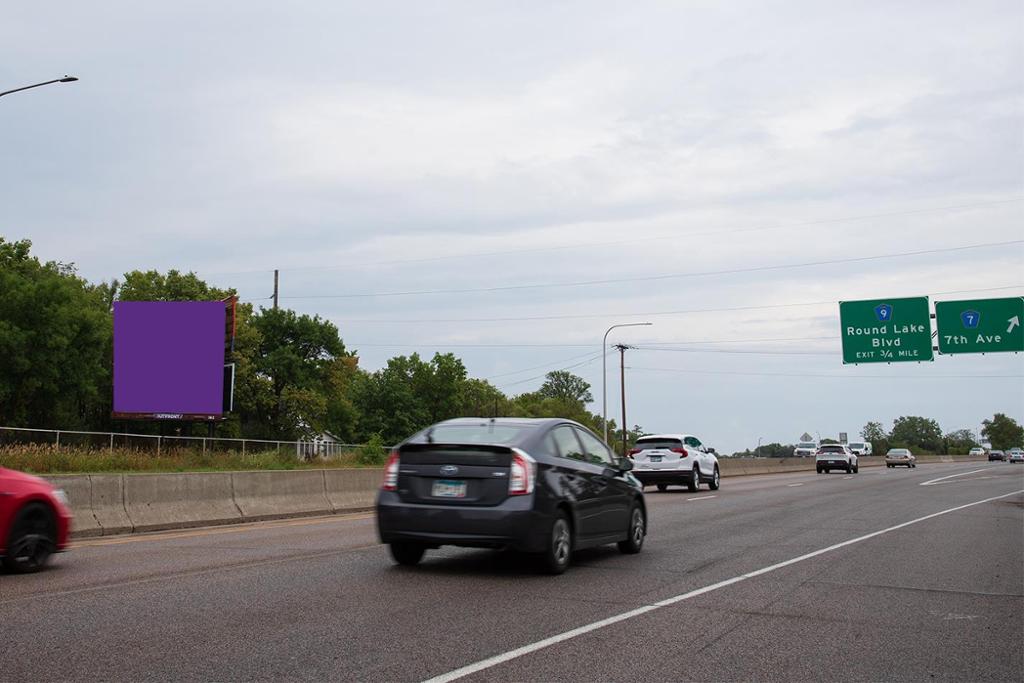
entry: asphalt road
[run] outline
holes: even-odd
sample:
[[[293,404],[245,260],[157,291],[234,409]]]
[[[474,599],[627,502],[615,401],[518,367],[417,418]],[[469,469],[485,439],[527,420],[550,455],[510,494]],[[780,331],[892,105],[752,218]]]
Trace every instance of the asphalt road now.
[[[1024,467],[1000,463],[966,463],[902,469],[864,468],[859,475],[788,474],[726,479],[719,491],[647,493],[651,527],[644,551],[638,556],[621,556],[613,546],[579,553],[565,576],[538,574],[528,557],[490,551],[450,549],[429,552],[419,568],[397,568],[376,540],[372,515],[308,519],[84,541],[56,560],[52,569],[33,576],[0,576],[0,681],[70,680],[332,680],[419,681],[429,679],[479,681],[830,680],[1023,680],[1024,676]]]

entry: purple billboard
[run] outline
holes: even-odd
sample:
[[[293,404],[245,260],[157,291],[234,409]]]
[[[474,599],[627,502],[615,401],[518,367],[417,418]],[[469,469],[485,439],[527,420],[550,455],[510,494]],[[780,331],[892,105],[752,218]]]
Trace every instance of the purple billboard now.
[[[113,409],[114,417],[145,417],[169,419],[216,419],[222,415],[224,407],[225,322],[226,316],[225,303],[220,301],[204,302],[115,302],[113,306],[114,340],[114,388]]]

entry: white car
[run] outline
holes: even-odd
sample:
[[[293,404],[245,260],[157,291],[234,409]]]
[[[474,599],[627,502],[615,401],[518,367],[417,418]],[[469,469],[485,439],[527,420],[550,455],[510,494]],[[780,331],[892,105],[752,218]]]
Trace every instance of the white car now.
[[[1024,463],[1024,450],[1018,447],[1010,449],[1008,453],[1008,461],[1012,463]]]
[[[873,447],[871,442],[855,442],[848,444],[849,449],[858,456],[868,456],[872,455]]]
[[[845,444],[824,444],[816,451],[816,470],[818,474],[828,473],[833,469],[840,469],[850,473],[859,473],[858,458]]]
[[[656,484],[659,491],[665,491],[670,484],[685,485],[689,491],[697,491],[701,481],[706,482],[711,490],[718,490],[720,483],[720,474],[718,460],[713,450],[706,448],[696,436],[685,434],[663,434],[640,437],[627,455],[633,462],[632,475],[645,485]]]
[[[968,456],[985,456],[986,452],[984,448],[978,447],[974,447],[969,450]]]
[[[801,442],[796,445],[793,454],[794,457],[810,457],[816,455],[818,448],[818,444],[813,442]]]

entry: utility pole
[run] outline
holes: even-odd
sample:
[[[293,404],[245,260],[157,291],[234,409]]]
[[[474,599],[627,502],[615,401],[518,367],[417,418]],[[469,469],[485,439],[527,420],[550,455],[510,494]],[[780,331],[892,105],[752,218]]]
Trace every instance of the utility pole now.
[[[275,268],[274,273],[273,302],[273,309],[277,310],[278,306],[279,290],[279,270]]]
[[[626,418],[626,399],[625,386],[624,363],[624,354],[626,349],[635,348],[628,345],[622,344],[618,344],[614,347],[620,350],[620,376],[622,409],[622,456],[625,457],[627,453],[628,433]]]

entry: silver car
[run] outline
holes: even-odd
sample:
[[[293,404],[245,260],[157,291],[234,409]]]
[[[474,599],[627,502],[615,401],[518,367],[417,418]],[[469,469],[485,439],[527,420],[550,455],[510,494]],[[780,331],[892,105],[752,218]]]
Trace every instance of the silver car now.
[[[909,449],[903,448],[891,448],[887,453],[885,459],[886,467],[891,468],[898,466],[905,466],[909,468],[916,468],[916,458]]]

